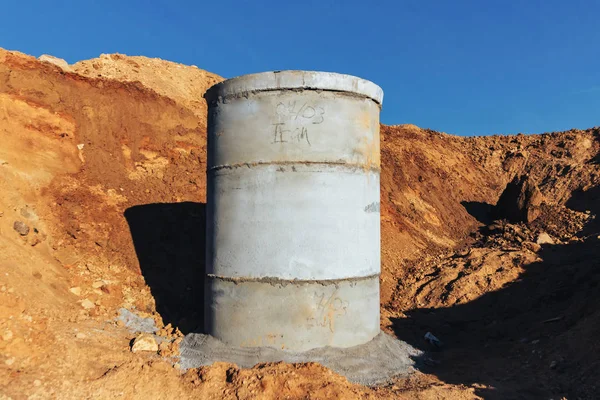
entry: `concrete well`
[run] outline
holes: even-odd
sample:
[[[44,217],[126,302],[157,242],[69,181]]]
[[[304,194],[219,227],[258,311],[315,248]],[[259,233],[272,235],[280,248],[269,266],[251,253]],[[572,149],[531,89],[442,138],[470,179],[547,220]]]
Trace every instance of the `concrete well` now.
[[[368,342],[379,333],[380,217],[379,206],[380,151],[379,146],[379,116],[383,93],[375,84],[356,77],[332,73],[301,71],[280,71],[243,76],[222,82],[209,89],[205,96],[208,104],[207,229],[207,289],[205,332],[229,345],[245,347],[270,347],[295,351],[302,351],[325,346],[348,348]]]

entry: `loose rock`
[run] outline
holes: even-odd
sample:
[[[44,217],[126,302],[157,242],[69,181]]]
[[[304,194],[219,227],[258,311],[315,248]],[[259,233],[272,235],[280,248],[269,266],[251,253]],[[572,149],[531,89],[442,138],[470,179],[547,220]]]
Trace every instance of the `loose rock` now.
[[[51,55],[44,54],[37,58],[41,61],[51,63],[57,66],[66,71],[70,71],[72,69],[69,65],[65,60]]]
[[[541,211],[540,207],[544,201],[544,197],[531,177],[526,174],[521,176],[516,176],[506,187],[499,199],[494,209],[494,213],[497,218],[505,218],[512,222],[524,222],[528,224],[534,221],[540,215]]]
[[[427,332],[424,336],[425,340],[432,345],[437,348],[442,347],[442,342],[435,336],[430,332]]]
[[[81,306],[85,309],[91,309],[95,308],[95,304],[90,300],[86,298],[87,299],[82,300],[81,302]]]
[[[523,243],[524,247],[533,252],[538,252],[541,248],[540,244],[535,243],[527,241]]]
[[[536,241],[536,242],[538,245],[549,244],[553,244],[555,243],[551,236],[545,232],[541,232],[543,233],[540,233]]]
[[[21,221],[15,221],[13,225],[13,229],[18,232],[21,236],[25,236],[29,234],[30,230],[29,226],[23,222]]]
[[[130,350],[135,353],[144,351],[153,352],[158,352],[158,345],[153,335],[143,333],[138,336],[135,340]]]
[[[100,288],[104,285],[104,281],[100,280],[97,280],[99,281],[95,281],[92,285],[92,288],[96,289]]]

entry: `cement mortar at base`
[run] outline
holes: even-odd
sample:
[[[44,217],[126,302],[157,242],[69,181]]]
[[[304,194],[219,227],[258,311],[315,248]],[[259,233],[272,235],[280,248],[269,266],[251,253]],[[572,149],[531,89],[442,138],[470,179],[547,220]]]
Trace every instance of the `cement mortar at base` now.
[[[207,331],[227,344],[242,347],[254,347],[261,346],[302,351],[325,346],[350,347],[370,341],[379,331],[379,276],[355,280],[338,281],[334,284],[324,284],[316,282],[305,282],[267,283],[262,281],[236,282],[214,278],[207,279],[207,298],[211,299],[208,307],[205,311]]]
[[[346,377],[349,381],[360,384],[367,385],[383,384],[395,377],[404,377],[415,371],[414,367],[416,360],[422,357],[423,353],[404,342],[398,340],[384,333],[380,332],[374,339],[364,344],[348,348],[325,347],[304,352],[291,352],[268,347],[245,348],[228,345],[208,335],[196,334],[188,334],[180,346],[180,359],[179,364],[181,369],[195,368],[221,361],[233,363],[242,368],[250,368],[260,363],[281,361],[291,363],[317,362]]]

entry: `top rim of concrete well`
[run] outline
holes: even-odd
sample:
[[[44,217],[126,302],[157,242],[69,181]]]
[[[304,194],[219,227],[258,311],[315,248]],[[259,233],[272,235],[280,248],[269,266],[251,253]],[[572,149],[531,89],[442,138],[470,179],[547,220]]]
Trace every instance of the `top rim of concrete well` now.
[[[227,97],[262,91],[284,90],[288,89],[295,90],[319,90],[351,93],[370,98],[381,106],[383,99],[383,90],[373,82],[354,76],[336,73],[315,71],[291,70],[275,71],[244,75],[223,81],[209,88],[204,96],[208,103],[222,97]]]

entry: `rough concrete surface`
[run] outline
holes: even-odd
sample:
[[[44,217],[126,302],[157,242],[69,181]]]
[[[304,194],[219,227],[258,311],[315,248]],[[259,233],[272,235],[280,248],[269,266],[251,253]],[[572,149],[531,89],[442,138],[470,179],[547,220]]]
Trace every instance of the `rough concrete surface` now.
[[[213,233],[208,237],[207,250],[210,260],[207,266],[207,273],[228,277],[262,278],[267,277],[295,280],[324,280],[363,277],[380,273],[380,225],[379,212],[372,209],[379,204],[379,173],[352,170],[339,166],[297,164],[286,168],[276,165],[263,165],[250,168],[242,167],[235,170],[221,170],[209,177],[213,190],[208,194],[210,207],[207,219]]]
[[[221,279],[212,278],[207,281],[207,298],[211,299],[205,313],[207,333],[218,332],[217,337],[226,344],[245,347],[255,347],[268,346],[297,351],[306,351],[317,347],[330,346],[345,348],[365,343],[372,340],[380,331],[379,304],[379,276],[375,275],[368,279],[335,281],[330,284],[323,284],[328,281],[314,282],[289,281],[285,283],[270,284],[265,282],[233,282]]]
[[[304,91],[300,93],[292,91],[262,92],[210,106],[208,113],[208,168],[244,163],[267,162],[304,162],[361,164],[367,169],[372,167],[379,168],[380,151],[379,140],[379,106],[370,99],[353,97],[334,92],[320,91]]]
[[[368,97],[379,104],[383,102],[383,90],[375,84],[369,81],[353,76],[343,74],[315,71],[286,70],[288,71],[276,71],[245,75],[233,78],[212,87],[206,94],[207,101],[220,97],[224,97],[250,93],[257,91],[274,91],[286,89],[300,90],[305,89],[314,89],[348,93]]]
[[[153,333],[158,330],[153,319],[148,317],[146,318],[141,317],[127,309],[121,308],[119,311],[119,315],[116,319],[123,322],[128,329],[132,332],[138,332]]]
[[[266,345],[299,352],[322,346],[349,347],[367,343],[379,333],[380,215],[380,157],[379,116],[382,97],[382,90],[373,83],[352,76],[306,71],[279,71],[234,78],[216,85],[208,90],[207,169],[207,215],[206,273],[220,278],[211,281],[205,303],[205,332],[230,345],[259,347]],[[336,280],[336,286],[300,283],[300,281]],[[284,285],[271,285],[264,280],[272,279],[290,281]],[[371,281],[355,279],[373,276]]]
[[[384,383],[394,377],[407,376],[413,371],[414,359],[422,355],[421,351],[380,331],[374,339],[364,344],[344,349],[330,347],[326,347],[303,352],[291,352],[268,347],[254,347],[250,348],[229,346],[209,335],[197,334],[188,334],[180,346],[181,356],[180,367],[184,369],[193,368],[211,364],[218,361],[224,361],[234,363],[243,368],[250,368],[259,363],[284,361],[290,363],[317,362],[344,376],[352,382],[367,385],[372,385]]]

